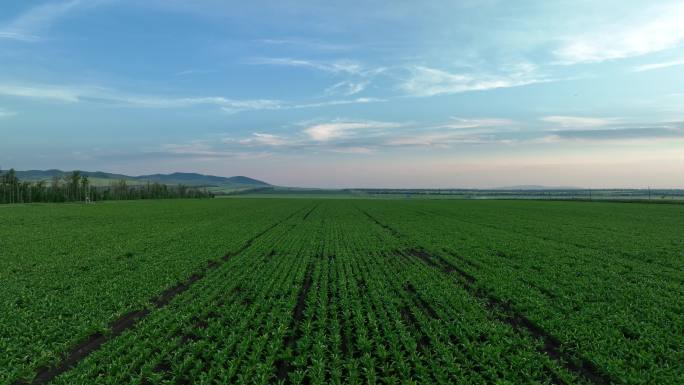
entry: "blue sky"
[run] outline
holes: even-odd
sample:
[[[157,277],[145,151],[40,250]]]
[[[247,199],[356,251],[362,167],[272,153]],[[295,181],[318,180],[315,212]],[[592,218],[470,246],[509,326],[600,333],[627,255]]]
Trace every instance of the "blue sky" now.
[[[99,170],[137,174],[186,170],[220,175],[246,175],[282,185],[330,187],[485,187],[524,184],[569,185],[588,187],[684,187],[684,3],[680,1],[470,1],[253,1],[249,2],[157,0],[5,1],[0,12],[0,166],[20,169],[47,168]]]

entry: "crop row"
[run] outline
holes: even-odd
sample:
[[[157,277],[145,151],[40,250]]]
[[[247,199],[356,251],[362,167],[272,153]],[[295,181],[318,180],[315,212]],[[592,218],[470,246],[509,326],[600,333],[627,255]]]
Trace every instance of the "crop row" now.
[[[407,241],[423,247],[432,255],[437,256],[460,268],[474,279],[479,287],[493,297],[510,304],[512,309],[538,325],[560,343],[561,349],[569,354],[576,365],[587,363],[604,382],[633,383],[681,383],[684,379],[684,350],[684,320],[681,315],[684,308],[684,275],[670,264],[681,250],[672,248],[667,234],[659,238],[662,227],[651,228],[624,221],[622,209],[632,214],[635,207],[615,204],[547,203],[509,203],[495,202],[483,204],[479,213],[470,206],[457,210],[459,206],[423,202],[399,208],[381,203],[360,205],[393,231],[404,235]],[[595,216],[607,224],[604,233],[637,227],[653,240],[639,247],[627,234],[611,240],[612,248],[602,249],[595,239],[586,240],[586,228],[596,224],[590,219],[578,217],[567,206],[574,205],[585,211],[585,205],[593,207]],[[521,212],[525,207],[540,211],[548,207],[549,219],[533,227]],[[651,206],[639,205],[645,224],[660,221],[651,217]],[[682,231],[682,225],[671,216],[669,232]],[[511,217],[520,217],[527,227],[517,227]],[[493,221],[493,209],[498,210],[498,222]],[[568,230],[571,223],[575,226],[576,232]],[[661,247],[653,248],[658,239]],[[559,226],[567,230],[561,233]]]
[[[34,383],[81,384],[373,384],[532,383],[536,384],[683,383],[684,291],[676,232],[683,230],[675,215],[650,206],[561,202],[488,202],[272,199],[264,200],[231,200],[133,203],[107,205],[11,208],[0,231],[4,246],[0,258],[13,269],[2,277],[9,289],[0,294],[2,309],[22,314],[2,313],[0,335],[1,359],[0,384],[34,377]],[[64,355],[89,337],[99,341],[85,353],[66,360]],[[50,372],[37,368],[45,364],[62,369]],[[644,219],[641,224],[632,222],[638,212]],[[61,221],[68,225],[51,231]],[[599,237],[608,239],[604,248]]]
[[[58,384],[181,383],[205,384],[216,383],[256,384],[467,383],[582,383],[580,379],[540,351],[540,341],[515,329],[456,282],[439,276],[434,270],[407,252],[406,245],[377,227],[349,204],[322,203],[302,216],[296,216],[274,228],[241,253],[203,278],[163,309],[155,310],[138,325],[105,345],[72,370],[57,378]]]
[[[0,220],[0,257],[3,267],[0,271],[2,286],[0,295],[0,384],[33,376],[39,368],[53,366],[64,360],[65,354],[95,333],[107,331],[114,321],[129,313],[150,306],[150,300],[203,268],[211,260],[238,249],[248,240],[273,223],[307,206],[280,202],[249,205],[224,202],[219,206],[207,201],[165,201],[98,204],[90,206],[68,205],[44,205],[5,207]]]

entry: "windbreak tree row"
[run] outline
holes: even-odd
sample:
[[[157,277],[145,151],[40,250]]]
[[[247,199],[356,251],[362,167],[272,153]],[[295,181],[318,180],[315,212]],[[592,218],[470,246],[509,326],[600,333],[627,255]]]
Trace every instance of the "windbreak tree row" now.
[[[210,198],[214,195],[206,189],[181,184],[177,185],[168,185],[155,182],[142,184],[131,185],[123,179],[110,182],[108,186],[93,186],[87,176],[83,175],[77,170],[63,177],[55,177],[48,181],[42,180],[33,182],[19,180],[14,170],[10,169],[6,172],[0,171],[0,204],[50,202],[86,202],[110,200],[159,199]]]

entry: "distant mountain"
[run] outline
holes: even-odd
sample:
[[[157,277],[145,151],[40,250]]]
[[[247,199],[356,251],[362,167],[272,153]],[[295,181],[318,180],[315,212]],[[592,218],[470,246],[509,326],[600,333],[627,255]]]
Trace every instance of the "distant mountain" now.
[[[181,173],[177,172],[170,174],[156,174],[133,177],[134,179],[138,180],[155,182],[167,184],[180,184],[178,183],[193,185],[222,186],[230,185],[253,186],[258,186],[262,187],[271,186],[268,183],[248,177],[242,176],[224,177],[200,174],[196,173]]]
[[[182,173],[178,172],[169,174],[157,174],[137,176],[131,176],[98,171],[94,172],[81,171],[82,175],[102,181],[123,179],[129,182],[136,182],[140,183],[151,182],[155,182],[165,184],[182,184],[196,186],[219,187],[233,187],[237,188],[246,187],[267,187],[272,185],[262,181],[244,176],[223,177],[196,173]],[[17,171],[17,177],[21,180],[35,181],[52,179],[54,176],[61,177],[70,173],[70,171],[66,171],[52,169],[48,170],[37,170]]]
[[[510,186],[494,188],[493,190],[525,190],[529,191],[534,190],[577,190],[582,189],[578,187],[566,186],[554,186],[532,185],[517,185],[515,186]]]

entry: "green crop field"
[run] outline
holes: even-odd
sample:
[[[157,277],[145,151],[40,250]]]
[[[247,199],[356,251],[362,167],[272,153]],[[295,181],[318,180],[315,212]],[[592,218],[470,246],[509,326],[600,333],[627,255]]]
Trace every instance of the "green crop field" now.
[[[241,198],[235,199],[106,202],[94,204],[40,204],[0,207],[0,384],[570,384],[684,384],[684,206],[585,202]]]

